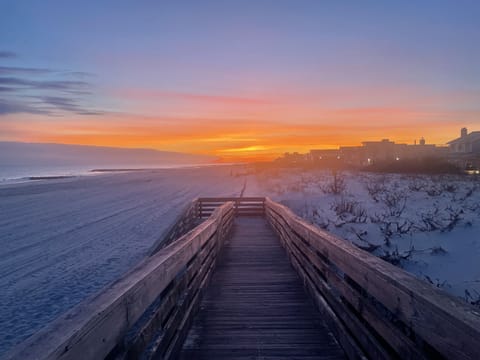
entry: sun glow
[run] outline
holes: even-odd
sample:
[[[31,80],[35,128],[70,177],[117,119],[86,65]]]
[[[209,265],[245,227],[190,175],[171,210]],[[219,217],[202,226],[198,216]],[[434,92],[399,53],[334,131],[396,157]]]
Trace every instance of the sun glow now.
[[[73,118],[68,121],[61,121],[36,115],[24,116],[22,122],[15,121],[16,117],[10,116],[13,120],[0,123],[0,140],[35,142],[47,142],[133,148],[146,148],[217,156],[222,161],[230,162],[238,159],[261,160],[273,159],[286,152],[305,152],[319,148],[330,149],[342,146],[358,145],[363,141],[368,141],[389,138],[397,142],[412,143],[421,136],[426,135],[428,143],[443,144],[455,137],[460,125],[454,121],[445,121],[434,126],[434,122],[424,121],[421,125],[412,118],[405,118],[401,125],[392,126],[389,122],[365,125],[361,120],[366,114],[352,114],[349,121],[332,121],[335,125],[327,125],[322,122],[315,123],[303,122],[294,123],[278,121],[254,120],[239,120],[227,118],[223,121],[217,121],[206,118],[171,118],[109,115]]]
[[[11,35],[11,49],[0,49],[0,141],[47,142],[151,149],[218,156],[221,160],[274,158],[286,152],[307,152],[311,149],[332,149],[388,138],[398,143],[412,144],[424,136],[429,144],[444,144],[456,137],[459,128],[479,129],[480,97],[477,49],[479,25],[476,6],[416,6],[413,13],[408,5],[353,7],[348,11],[334,2],[304,1],[293,10],[287,1],[273,5],[269,1],[235,2],[213,7],[208,0],[184,6],[173,2],[149,2],[144,7],[131,4],[112,9],[95,0],[96,16],[92,18],[89,6],[54,6],[60,16],[52,17],[50,6],[28,7],[18,0],[1,13],[5,18],[0,24],[13,28],[4,33]],[[93,21],[99,32],[80,31]],[[104,11],[105,19],[97,21]]]
[[[259,145],[255,145],[257,146],[251,146],[239,148],[225,149],[219,151],[219,152],[224,153],[237,153],[252,152],[256,152],[261,151],[268,150],[268,147],[263,146]]]
[[[326,98],[332,104],[314,105],[317,101],[321,103],[323,93],[298,96],[272,96],[256,97],[226,96],[188,95],[154,93],[139,102],[152,105],[152,115],[118,112],[88,115],[72,115],[67,117],[55,117],[38,114],[11,114],[3,117],[5,121],[0,122],[0,140],[35,142],[48,142],[134,148],[146,148],[217,156],[222,161],[229,162],[239,160],[271,160],[286,152],[298,152],[305,153],[312,149],[333,149],[342,146],[358,145],[363,141],[373,141],[388,137],[396,142],[413,144],[415,140],[425,135],[429,143],[444,144],[455,137],[460,126],[475,128],[480,111],[462,111],[461,116],[453,111],[441,112],[420,106],[416,101],[419,95],[409,104],[405,104],[401,107],[343,107],[338,104],[341,93],[334,92]],[[164,108],[158,108],[164,98],[176,100],[174,104],[166,103]],[[128,94],[125,103],[138,99]],[[440,96],[437,100],[429,98],[430,104],[444,99]],[[379,89],[370,95],[380,98]],[[357,99],[362,100],[366,94],[358,93]],[[349,99],[355,99],[354,92],[349,91]],[[412,93],[419,93],[412,88]],[[394,92],[392,96],[399,96]]]

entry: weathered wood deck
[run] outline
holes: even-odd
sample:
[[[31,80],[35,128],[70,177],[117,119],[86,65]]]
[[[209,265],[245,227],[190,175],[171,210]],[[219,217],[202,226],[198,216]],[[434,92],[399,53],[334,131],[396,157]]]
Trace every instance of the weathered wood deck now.
[[[210,284],[201,303],[199,312],[194,320],[180,356],[181,359],[285,359],[345,359],[343,351],[323,321],[310,298],[303,288],[302,283],[289,262],[286,254],[278,238],[264,217],[240,217],[235,220],[232,236],[225,242]]]
[[[87,359],[121,360],[132,359],[247,359],[328,359],[344,357],[352,359],[477,359],[480,352],[480,313],[478,309],[432,286],[298,217],[288,208],[267,198],[200,198],[193,201],[179,220],[152,249],[151,255],[115,282],[63,315],[7,354],[4,359],[82,360]]]

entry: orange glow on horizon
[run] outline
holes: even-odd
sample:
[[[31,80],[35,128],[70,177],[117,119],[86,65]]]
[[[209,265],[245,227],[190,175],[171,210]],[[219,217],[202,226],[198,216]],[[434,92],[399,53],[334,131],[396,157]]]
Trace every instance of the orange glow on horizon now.
[[[99,4],[96,13],[109,15],[94,23],[100,31],[80,31],[99,18],[81,15],[91,13],[90,8],[65,6],[11,7],[11,19],[4,24],[10,28],[12,46],[0,50],[0,141],[56,143],[151,149],[215,156],[222,161],[273,159],[287,152],[305,153],[312,149],[335,149],[341,146],[359,146],[362,142],[388,139],[397,143],[412,144],[423,137],[428,144],[444,144],[457,137],[462,126],[471,131],[480,130],[480,74],[478,70],[478,35],[477,6],[416,6],[414,10],[398,5],[360,7],[309,1],[292,9],[291,5],[258,1],[212,6],[194,0],[190,6],[177,6],[175,2],[149,2],[143,6],[121,6],[113,9]],[[41,20],[51,12],[51,7],[60,14],[38,31]]]
[[[44,142],[134,148],[150,148],[160,150],[217,156],[223,162],[271,160],[286,152],[296,152],[305,153],[312,149],[333,149],[342,146],[360,145],[362,141],[376,141],[386,138],[396,142],[413,144],[415,139],[425,137],[428,143],[444,144],[457,137],[461,127],[466,126],[473,131],[480,115],[479,111],[448,112],[420,110],[413,107],[381,107],[309,109],[291,105],[278,107],[264,105],[270,102],[240,97],[230,97],[182,95],[175,93],[155,93],[151,96],[160,96],[177,99],[186,97],[192,101],[209,105],[218,101],[228,104],[230,113],[237,114],[234,118],[224,113],[199,112],[202,116],[189,115],[151,116],[120,113],[113,113],[100,116],[76,116],[66,119],[36,115],[22,115],[21,121],[17,120],[20,115],[9,115],[0,126],[0,141]],[[460,114],[462,118],[461,123],[457,118]]]

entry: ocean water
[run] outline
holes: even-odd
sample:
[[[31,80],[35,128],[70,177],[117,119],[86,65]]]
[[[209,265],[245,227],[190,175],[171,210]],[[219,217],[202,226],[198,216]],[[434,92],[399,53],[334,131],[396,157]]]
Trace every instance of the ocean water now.
[[[107,166],[103,165],[95,166],[62,166],[58,165],[46,166],[24,166],[4,165],[0,164],[0,184],[6,184],[32,181],[32,177],[55,177],[94,176],[109,171],[133,170],[152,169],[184,168],[206,166],[215,166],[218,164],[211,164],[191,165],[187,164],[177,165],[141,165],[143,166],[128,164]],[[92,171],[101,169],[103,171]]]
[[[44,177],[67,176],[76,176],[92,174],[91,167],[81,166],[24,166],[0,165],[0,183],[6,183],[26,181],[31,177]]]

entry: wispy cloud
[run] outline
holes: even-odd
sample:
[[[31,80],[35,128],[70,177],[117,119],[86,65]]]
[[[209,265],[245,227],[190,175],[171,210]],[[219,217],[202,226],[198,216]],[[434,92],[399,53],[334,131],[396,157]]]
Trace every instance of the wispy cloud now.
[[[39,98],[43,103],[54,106],[56,108],[64,111],[71,112],[81,115],[102,115],[102,112],[96,111],[88,110],[81,106],[76,99],[67,97],[49,96],[39,97]]]
[[[77,71],[68,71],[64,72],[64,75],[69,76],[84,78],[85,77],[95,77],[95,74],[89,72]]]
[[[90,73],[79,71],[60,71],[46,68],[7,66],[0,66],[0,92],[4,97],[0,104],[0,115],[5,115],[17,113],[42,114],[53,116],[60,116],[66,113],[73,113],[79,115],[103,115],[102,111],[92,109],[87,105],[89,98],[93,93],[93,84],[85,79],[94,75]],[[15,58],[16,54],[8,52],[0,52],[0,58]]]
[[[3,115],[22,113],[38,114],[49,115],[50,111],[47,109],[43,109],[37,106],[33,106],[27,103],[21,103],[13,101],[8,102],[0,99],[0,116]]]
[[[0,75],[24,74],[28,75],[43,74],[47,74],[52,72],[50,69],[38,68],[13,67],[9,66],[0,66]]]
[[[5,85],[27,87],[35,89],[46,90],[70,90],[85,89],[90,87],[90,84],[84,81],[53,80],[47,81],[42,81],[26,80],[22,78],[14,77],[0,77],[0,85]]]
[[[0,93],[4,92],[4,93],[8,92],[12,92],[16,91],[16,89],[12,87],[4,86],[0,86]]]

